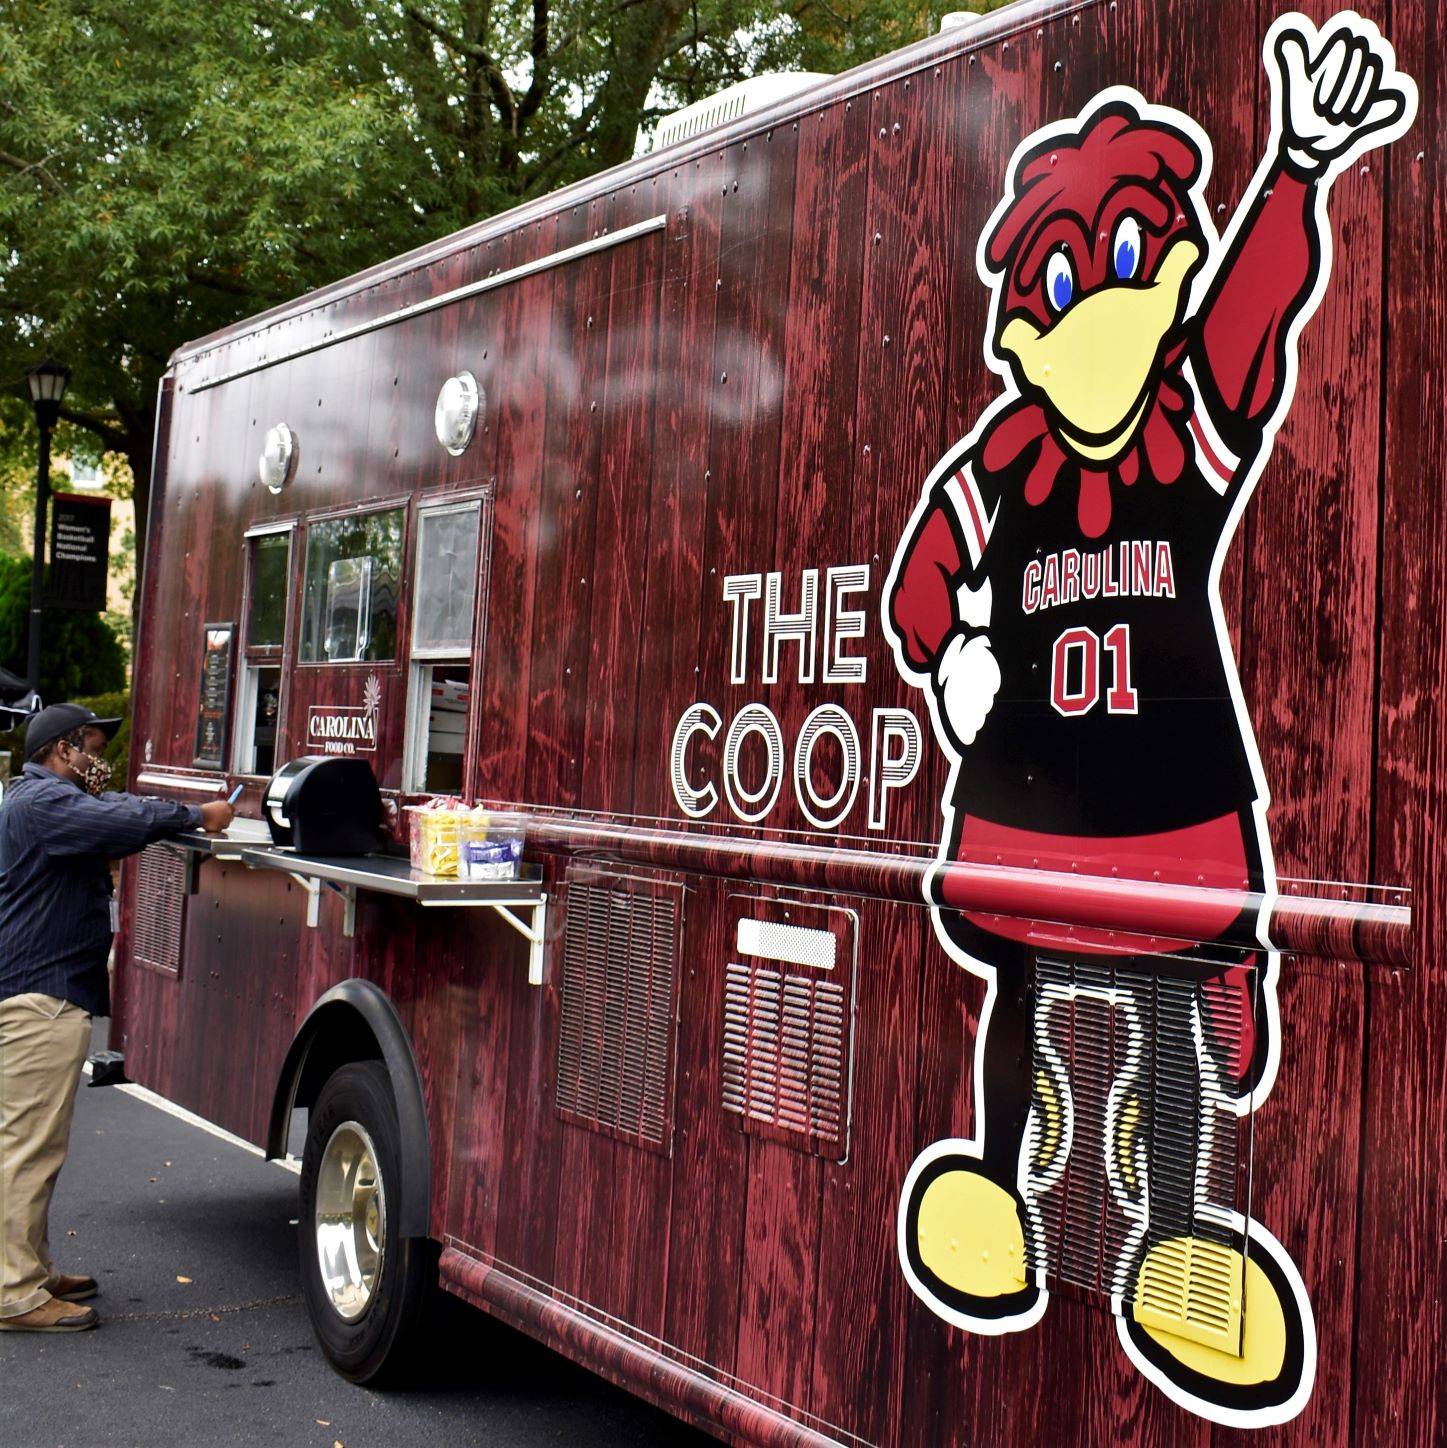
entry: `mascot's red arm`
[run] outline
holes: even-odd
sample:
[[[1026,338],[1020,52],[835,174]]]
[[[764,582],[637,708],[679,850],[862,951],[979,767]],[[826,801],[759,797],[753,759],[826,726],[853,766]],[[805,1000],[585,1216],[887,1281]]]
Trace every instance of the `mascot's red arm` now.
[[[960,547],[949,517],[949,503],[936,491],[909,540],[890,607],[893,625],[904,654],[911,667],[922,673],[929,671],[956,619],[955,592],[964,573]]]
[[[1261,425],[1278,405],[1288,380],[1291,325],[1308,299],[1315,284],[1321,248],[1315,215],[1317,182],[1297,174],[1284,162],[1277,162],[1237,232],[1202,308],[1199,349],[1193,359],[1197,379],[1207,391],[1208,406],[1217,425],[1231,430],[1238,452],[1246,453],[1247,434]]]
[[[1312,297],[1321,274],[1328,241],[1322,193],[1356,153],[1400,134],[1415,112],[1416,92],[1412,81],[1396,71],[1394,54],[1374,26],[1346,13],[1317,34],[1297,17],[1283,17],[1273,29],[1268,54],[1278,119],[1275,156],[1256,186],[1200,313],[1201,325],[1193,355],[1198,381],[1208,390],[1207,405],[1221,425],[1240,431],[1239,443],[1249,444],[1279,405],[1291,374],[1292,324]]]

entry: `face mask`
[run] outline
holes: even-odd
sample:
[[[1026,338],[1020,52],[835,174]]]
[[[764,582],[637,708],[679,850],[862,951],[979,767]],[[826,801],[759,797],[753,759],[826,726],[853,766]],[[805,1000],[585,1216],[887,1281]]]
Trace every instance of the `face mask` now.
[[[93,756],[77,749],[75,753],[79,761],[83,761],[80,783],[88,794],[98,797],[103,793],[112,776],[112,765],[103,758]],[[75,759],[71,768],[75,767]]]

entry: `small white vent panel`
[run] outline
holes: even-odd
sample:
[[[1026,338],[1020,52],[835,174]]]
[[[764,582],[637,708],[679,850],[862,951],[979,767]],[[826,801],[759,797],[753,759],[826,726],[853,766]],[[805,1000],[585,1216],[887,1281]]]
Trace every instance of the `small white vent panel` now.
[[[829,931],[750,918],[739,920],[737,930],[737,949],[740,955],[768,960],[829,970],[835,966],[837,943],[835,935]]]

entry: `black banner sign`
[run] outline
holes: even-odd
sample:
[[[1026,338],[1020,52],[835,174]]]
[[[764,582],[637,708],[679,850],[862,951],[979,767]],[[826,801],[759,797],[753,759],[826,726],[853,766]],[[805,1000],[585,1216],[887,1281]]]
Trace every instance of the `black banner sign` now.
[[[46,602],[51,607],[102,612],[106,607],[111,510],[111,499],[104,497],[90,497],[74,494],[55,494],[52,498],[49,581]]]
[[[235,631],[234,622],[205,624],[199,688],[199,699],[195,767],[224,770],[229,728]]]

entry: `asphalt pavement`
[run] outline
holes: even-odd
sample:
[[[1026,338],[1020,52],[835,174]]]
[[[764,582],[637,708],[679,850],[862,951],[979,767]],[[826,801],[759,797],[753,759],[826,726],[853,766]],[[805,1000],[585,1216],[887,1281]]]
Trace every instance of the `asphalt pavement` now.
[[[51,1213],[52,1246],[59,1268],[98,1277],[100,1329],[73,1336],[0,1335],[0,1444],[7,1448],[154,1448],[272,1444],[352,1448],[572,1445],[703,1445],[712,1441],[449,1296],[440,1298],[427,1324],[426,1375],[405,1391],[377,1392],[349,1384],[332,1371],[317,1347],[300,1294],[296,1262],[297,1181],[294,1173],[168,1114],[125,1090],[81,1086],[70,1154]]]

